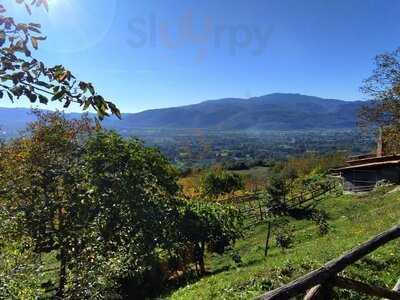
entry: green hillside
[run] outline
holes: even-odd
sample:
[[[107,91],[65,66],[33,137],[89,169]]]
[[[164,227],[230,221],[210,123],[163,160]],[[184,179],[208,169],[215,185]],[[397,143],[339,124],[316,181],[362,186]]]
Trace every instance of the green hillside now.
[[[246,235],[245,239],[238,241],[235,247],[242,259],[242,263],[235,264],[229,254],[222,256],[215,255],[209,257],[207,264],[210,275],[197,282],[188,285],[165,297],[171,299],[251,299],[269,290],[276,288],[297,278],[318,267],[348,250],[398,223],[400,216],[400,192],[389,193],[390,188],[381,188],[370,193],[361,195],[328,195],[318,206],[328,211],[330,230],[324,237],[319,235],[316,225],[310,221],[293,221],[295,228],[295,242],[293,247],[284,252],[276,247],[273,239],[272,247],[267,258],[264,257],[264,247],[266,232],[266,226],[262,225],[252,229]],[[400,244],[400,240],[392,242],[345,270],[344,275],[366,282],[385,287],[392,288],[400,276],[400,256],[398,251]],[[339,291],[339,299],[370,299],[354,293],[345,291]]]

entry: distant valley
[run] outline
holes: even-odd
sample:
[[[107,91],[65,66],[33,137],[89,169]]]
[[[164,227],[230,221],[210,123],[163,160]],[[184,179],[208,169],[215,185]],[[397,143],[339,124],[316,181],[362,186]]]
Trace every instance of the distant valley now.
[[[124,136],[133,136],[141,139],[148,145],[157,147],[176,165],[183,169],[187,167],[210,165],[217,162],[231,166],[244,163],[250,165],[265,161],[284,158],[309,152],[329,153],[336,151],[348,151],[352,153],[364,153],[370,151],[374,144],[373,135],[366,136],[357,131],[357,111],[367,102],[357,101],[346,101],[334,99],[326,99],[296,94],[271,94],[265,96],[246,99],[237,99],[233,98],[207,101],[197,104],[179,107],[150,110],[138,113],[125,113],[122,120],[112,117],[104,119],[103,127],[116,130]],[[34,118],[29,109],[11,108],[0,108],[0,127],[4,138],[14,137]],[[79,113],[69,113],[66,118],[79,118]]]

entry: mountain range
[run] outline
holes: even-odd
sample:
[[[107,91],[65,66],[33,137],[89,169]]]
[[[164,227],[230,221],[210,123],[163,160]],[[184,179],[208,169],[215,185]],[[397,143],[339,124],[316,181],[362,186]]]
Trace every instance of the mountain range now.
[[[192,129],[196,128],[226,130],[289,130],[351,128],[356,127],[357,114],[361,106],[367,103],[363,101],[347,101],[335,99],[328,99],[298,94],[273,93],[268,95],[246,99],[232,98],[205,101],[198,104],[169,108],[148,110],[138,113],[129,113],[123,114],[123,119],[109,118],[104,122],[105,127],[120,130],[147,128]],[[15,108],[0,108],[0,127],[7,131],[14,131],[22,128],[33,119],[29,109]],[[78,117],[77,113],[67,115],[71,117]]]

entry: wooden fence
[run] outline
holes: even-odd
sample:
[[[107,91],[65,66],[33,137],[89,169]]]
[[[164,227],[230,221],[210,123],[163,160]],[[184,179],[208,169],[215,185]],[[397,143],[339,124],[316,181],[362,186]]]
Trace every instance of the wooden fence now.
[[[249,227],[262,223],[268,219],[267,202],[267,196],[265,192],[257,191],[248,195],[232,197],[224,200],[223,203],[229,203],[235,205],[246,218],[249,223]],[[309,207],[317,205],[324,195],[333,191],[336,190],[337,186],[336,182],[332,181],[322,185],[318,185],[294,195],[284,201],[288,204],[288,209],[292,209],[302,207]]]
[[[317,200],[321,199],[320,197],[332,191],[337,189],[337,184],[334,180],[323,185],[318,185],[291,197],[288,202],[290,204],[289,208],[295,208],[304,205],[308,205],[306,206],[318,204]]]
[[[308,290],[304,299],[311,300],[326,300],[333,299],[333,287],[356,291],[360,293],[381,298],[400,300],[400,279],[393,290],[372,285],[351,279],[339,276],[338,273],[342,272],[344,269],[385,244],[400,237],[400,224],[389,230],[378,235],[368,241],[346,253],[342,256],[326,264],[322,267],[309,273],[298,279],[284,286],[269,292],[260,297],[256,298],[257,300],[288,299],[304,294]]]

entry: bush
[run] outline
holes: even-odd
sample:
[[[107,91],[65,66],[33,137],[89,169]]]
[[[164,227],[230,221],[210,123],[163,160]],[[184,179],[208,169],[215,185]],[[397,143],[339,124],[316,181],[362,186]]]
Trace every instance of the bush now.
[[[275,235],[276,243],[278,247],[282,249],[282,250],[291,248],[293,246],[294,238],[294,228],[292,227],[287,219],[281,219],[279,223],[277,225],[276,223]]]
[[[312,218],[317,225],[318,227],[319,233],[320,235],[324,235],[328,233],[329,231],[329,225],[327,219],[327,215],[325,211],[324,211],[317,210],[312,213]]]
[[[225,169],[233,171],[246,170],[250,169],[250,168],[247,162],[243,161],[227,161],[223,163],[223,165]]]
[[[242,189],[244,185],[243,177],[237,174],[221,170],[222,171],[215,171],[207,173],[205,176],[201,177],[201,190],[203,195],[208,196],[213,196],[211,197],[219,196],[223,194],[230,193]]]

